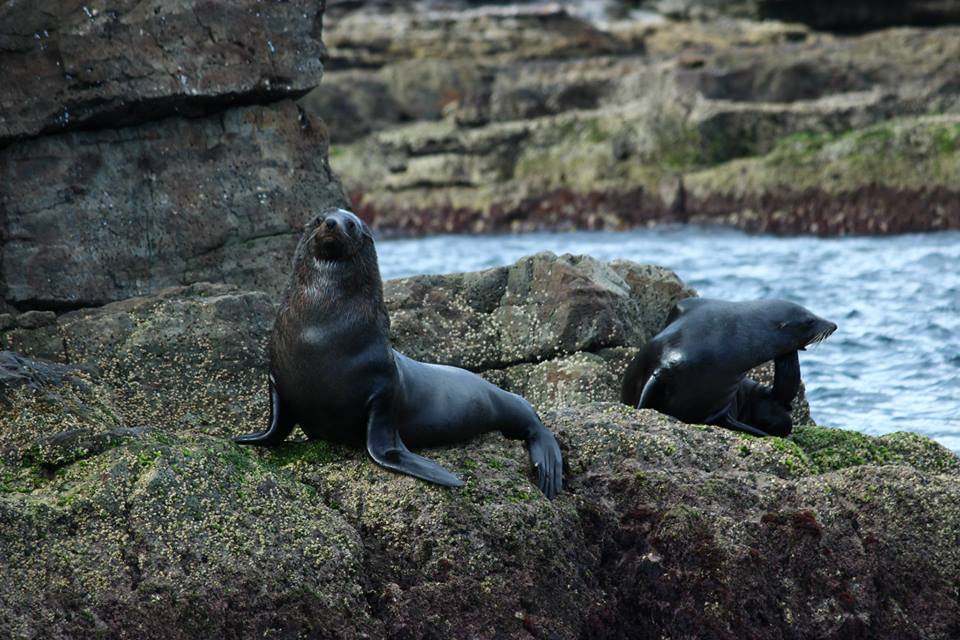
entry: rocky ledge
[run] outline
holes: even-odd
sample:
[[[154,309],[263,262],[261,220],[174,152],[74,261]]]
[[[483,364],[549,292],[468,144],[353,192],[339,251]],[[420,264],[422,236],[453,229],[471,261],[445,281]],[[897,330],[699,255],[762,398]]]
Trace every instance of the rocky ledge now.
[[[331,163],[349,191],[355,208],[385,234],[584,228],[621,229],[665,222],[702,222],[734,225],[751,231],[829,235],[897,233],[960,228],[956,174],[960,171],[960,32],[955,26],[890,28],[891,24],[926,23],[908,16],[942,10],[944,25],[960,6],[956,3],[880,3],[884,11],[867,10],[865,3],[799,3],[779,2],[665,2],[644,4],[662,14],[630,13],[601,21],[577,14],[574,4],[433,11],[414,1],[394,10],[388,21],[403,28],[389,31],[369,3],[353,3],[329,20],[324,33],[333,59],[323,84],[299,103],[331,123]],[[812,30],[831,27],[845,13],[862,16],[863,29],[882,26],[880,31],[844,35]]]
[[[263,341],[276,308],[269,296],[222,285],[196,285],[4,328],[0,358],[0,552],[7,577],[0,585],[0,632],[6,637],[343,637],[610,638],[639,637],[756,638],[957,637],[960,612],[955,590],[960,578],[960,460],[930,440],[904,432],[879,438],[807,424],[787,439],[756,439],[712,427],[692,426],[614,403],[621,366],[636,346],[660,328],[671,302],[692,292],[670,272],[656,267],[542,253],[501,269],[387,282],[386,291],[397,348],[419,358],[467,366],[530,396],[561,443],[566,461],[566,490],[552,503],[537,493],[522,446],[492,435],[463,446],[428,452],[468,482],[462,491],[443,489],[378,469],[361,452],[318,442],[292,441],[275,450],[239,448],[227,437],[260,426],[266,417]]]

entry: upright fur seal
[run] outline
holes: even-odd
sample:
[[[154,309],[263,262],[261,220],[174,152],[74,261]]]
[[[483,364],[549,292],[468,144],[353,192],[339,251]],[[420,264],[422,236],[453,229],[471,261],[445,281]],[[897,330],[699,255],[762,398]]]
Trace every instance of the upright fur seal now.
[[[415,361],[393,350],[389,339],[389,323],[372,235],[366,225],[351,212],[340,209],[325,212],[308,223],[295,254],[293,275],[270,336],[270,370],[271,422],[265,431],[234,438],[237,443],[271,446],[281,443],[298,423],[309,437],[365,446],[372,459],[383,467],[442,485],[462,486],[462,481],[435,462],[410,452],[407,447],[425,447],[463,442],[488,431],[499,430],[506,438],[523,439],[538,476],[538,488],[551,499],[559,492],[562,482],[562,459],[558,443],[525,399],[503,390],[467,370]]]
[[[800,305],[780,300],[736,302],[689,297],[678,302],[669,314],[666,327],[646,344],[628,367],[623,382],[621,399],[624,403],[641,408],[652,408],[688,423],[717,425],[759,436],[787,436],[792,428],[790,405],[800,386],[799,351],[830,336],[838,326],[815,315]],[[774,385],[769,387],[746,378],[746,372],[770,359],[775,362]]]

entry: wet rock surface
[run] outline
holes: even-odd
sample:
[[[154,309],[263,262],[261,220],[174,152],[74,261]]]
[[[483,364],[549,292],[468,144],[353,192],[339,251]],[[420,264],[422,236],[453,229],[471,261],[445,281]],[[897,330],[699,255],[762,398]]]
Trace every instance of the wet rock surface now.
[[[603,21],[556,4],[551,10],[606,36],[604,47],[542,52],[514,22],[527,21],[557,32],[557,43],[569,33],[545,19],[539,6],[430,11],[415,3],[397,11],[405,28],[390,34],[369,26],[370,39],[362,37],[371,7],[346,9],[326,26],[333,57],[328,83],[300,101],[335,124],[331,162],[349,190],[355,208],[385,234],[506,231],[577,228],[621,229],[664,222],[705,222],[731,224],[753,231],[820,234],[891,233],[958,228],[955,182],[938,170],[920,184],[903,185],[877,164],[856,162],[856,175],[849,174],[847,156],[822,157],[824,173],[847,172],[843,185],[827,182],[806,190],[770,189],[762,195],[703,187],[702,172],[734,173],[746,157],[762,164],[769,154],[801,137],[861,138],[878,129],[901,130],[929,117],[945,117],[948,129],[960,110],[957,27],[894,28],[854,35],[824,33],[795,22],[756,21],[760,14],[733,12],[732,3],[717,3],[740,17],[689,22],[662,15],[624,13]],[[881,150],[897,164],[909,164],[933,149],[929,162],[951,167],[959,162],[951,131],[932,135],[925,149],[897,136]],[[480,52],[466,36],[442,51],[433,43],[439,18],[449,31],[477,29],[478,16],[497,26]],[[775,172],[788,184],[808,171],[805,157],[781,158]],[[377,41],[377,57],[360,59],[357,42]]]

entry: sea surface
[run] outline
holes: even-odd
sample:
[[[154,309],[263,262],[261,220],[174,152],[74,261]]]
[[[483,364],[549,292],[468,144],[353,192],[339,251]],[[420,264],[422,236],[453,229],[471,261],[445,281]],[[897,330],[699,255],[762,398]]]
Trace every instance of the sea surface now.
[[[779,298],[794,301],[839,325],[838,331],[822,344],[801,354],[801,366],[813,417],[819,424],[856,430],[875,435],[904,430],[925,434],[955,451],[960,451],[960,231],[883,237],[818,238],[757,236],[722,228],[676,226],[626,232],[578,232],[485,236],[445,235],[419,239],[385,240],[377,242],[383,278],[475,270],[509,264],[526,255],[542,251],[590,255],[603,260],[619,258],[669,267],[703,296],[733,300]]]

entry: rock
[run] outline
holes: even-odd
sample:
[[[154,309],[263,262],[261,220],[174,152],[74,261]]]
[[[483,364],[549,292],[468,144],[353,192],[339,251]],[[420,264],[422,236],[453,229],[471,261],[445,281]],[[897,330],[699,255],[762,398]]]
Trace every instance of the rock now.
[[[757,638],[830,637],[849,633],[894,634],[948,638],[957,630],[958,605],[949,593],[960,575],[960,552],[954,543],[958,532],[956,502],[958,489],[958,458],[937,445],[938,455],[929,457],[913,448],[916,464],[901,458],[883,466],[849,460],[849,467],[829,472],[809,459],[804,441],[744,438],[723,430],[684,427],[653,419],[653,414],[600,405],[583,405],[547,415],[547,422],[565,444],[574,487],[583,504],[579,512],[583,522],[593,523],[586,538],[603,560],[594,570],[602,583],[613,584],[605,611],[617,633],[640,637],[692,637],[735,638],[747,624]],[[936,520],[916,537],[907,532],[918,513]],[[924,580],[915,579],[913,562],[921,563]],[[870,439],[880,448],[886,439]]]
[[[404,8],[394,11],[385,11],[380,8],[350,12],[337,17],[324,26],[324,40],[329,50],[330,68],[337,69],[380,67],[392,62],[425,59],[445,60],[472,59],[507,61],[541,58],[564,58],[601,53],[610,53],[622,49],[622,44],[608,34],[556,4],[525,7],[483,7],[463,11],[453,10],[423,11]]]
[[[190,287],[170,289],[153,296],[134,298],[92,309],[61,314],[56,325],[34,330],[13,330],[2,335],[3,347],[36,357],[86,365],[96,372],[100,387],[109,389],[118,425],[156,427],[171,433],[188,429],[222,437],[257,430],[267,416],[265,341],[276,311],[276,302],[262,292],[243,292],[225,285],[198,284]]]
[[[325,73],[323,83],[298,102],[307,111],[317,115],[334,125],[330,129],[331,141],[335,143],[353,142],[371,132],[404,122],[426,119],[439,119],[447,108],[467,101],[482,82],[485,71],[476,62],[427,59],[392,63],[376,70],[354,70]]]
[[[325,74],[323,85],[313,90],[298,103],[304,110],[334,124],[329,130],[331,143],[351,142],[361,138],[371,132],[401,122],[402,118],[401,108],[387,84],[379,77],[379,73],[363,70],[353,70],[342,72],[329,72]]]
[[[566,372],[565,380],[580,391],[579,401],[619,398],[620,376],[630,353],[658,330],[675,300],[695,294],[668,269],[619,261],[606,264],[585,256],[562,256],[544,253],[522,259],[514,266],[446,276],[421,276],[386,282],[385,297],[392,321],[392,340],[397,350],[417,359],[463,367],[479,372],[515,391],[529,394],[540,409],[551,408],[568,396],[548,371],[587,359],[593,366]],[[279,298],[222,285],[200,284],[61,315],[56,324],[32,330],[16,329],[0,334],[0,346],[28,355],[94,367],[105,386],[113,390],[122,423],[130,425],[162,425],[170,431],[189,429],[220,436],[256,431],[266,418],[266,342]]]
[[[4,2],[0,9],[0,85],[6,87],[0,99],[0,147],[14,140],[66,129],[125,126],[157,120],[176,113],[194,116],[238,104],[262,103],[301,95],[320,82],[324,49],[319,37],[323,2],[313,0],[273,3],[245,0],[228,3],[163,0],[146,5],[130,0],[84,5],[43,0],[32,3]]]
[[[851,31],[855,32],[900,25],[925,25],[932,26],[960,22],[960,3],[955,0],[884,0],[880,1],[848,0],[830,2],[823,0],[738,0],[731,2],[723,0],[646,0],[642,5],[674,18],[704,20],[727,16],[756,19],[771,19],[803,23],[820,30]]]
[[[482,375],[496,385],[521,395],[540,411],[556,409],[560,407],[602,401],[619,403],[623,377],[629,363],[637,352],[638,348],[620,347],[596,352],[580,352],[567,356],[556,357],[539,363],[524,363],[497,370],[485,370]]]
[[[955,84],[960,73],[945,62],[960,56],[960,27],[941,27],[931,29],[899,28],[847,38],[807,37],[801,41],[750,47],[724,47],[705,54],[703,66],[685,74],[685,78],[706,98],[742,102],[797,102],[872,90],[880,86],[890,95],[902,90],[904,101],[923,92],[946,99],[957,96]],[[782,51],[784,55],[770,55],[772,50]]]
[[[0,292],[8,302],[22,309],[71,310],[153,292],[168,286],[207,280],[232,282],[277,293],[286,281],[291,252],[303,223],[318,209],[346,204],[339,183],[326,162],[326,136],[324,124],[299,110],[291,101],[267,107],[243,107],[198,119],[173,118],[132,127],[72,132],[30,140],[0,150],[0,204],[3,208]]]
[[[758,439],[713,427],[685,425],[654,412],[596,400],[616,398],[622,370],[640,342],[659,329],[673,300],[693,293],[668,270],[621,261],[602,263],[586,257],[537,254],[510,266],[473,273],[410,278],[386,283],[395,343],[403,351],[428,360],[468,365],[534,401],[564,450],[567,488],[552,502],[536,491],[524,447],[493,433],[466,445],[430,450],[427,455],[464,477],[464,490],[453,491],[379,469],[361,450],[294,439],[275,449],[241,448],[227,437],[265,424],[266,416],[264,340],[277,307],[269,295],[203,283],[60,315],[53,325],[4,331],[2,342],[35,358],[0,352],[0,557],[9,580],[0,583],[0,635],[187,637],[205,636],[356,637],[455,635],[489,638],[527,634],[560,638],[693,635],[693,629],[717,629],[710,637],[728,638],[755,619],[759,638],[829,637],[850,629],[949,639],[960,612],[952,590],[960,577],[960,458],[925,437],[905,433],[879,437],[802,425],[790,439]],[[74,364],[39,362],[39,354]]]
[[[934,26],[960,22],[960,3],[956,0],[884,0],[880,1],[846,0],[842,2],[783,0],[759,0],[759,16],[804,23],[821,30],[856,31],[899,25],[921,25]]]
[[[352,195],[355,208],[385,234],[480,231],[519,231],[562,228],[619,229],[661,222],[713,221],[757,231],[788,233],[877,233],[958,228],[952,212],[953,191],[948,177],[954,154],[949,131],[929,161],[938,167],[924,184],[924,208],[900,206],[919,195],[882,166],[867,163],[854,174],[843,167],[847,160],[824,157],[824,173],[849,172],[849,189],[869,194],[864,204],[818,200],[801,209],[790,204],[798,185],[810,182],[811,169],[800,157],[777,153],[777,177],[787,188],[738,205],[719,195],[691,192],[692,185],[702,185],[709,175],[726,180],[744,166],[766,166],[762,155],[796,140],[843,137],[854,140],[884,129],[900,129],[898,111],[924,111],[944,102],[930,94],[909,98],[906,87],[898,98],[876,90],[791,103],[738,102],[690,98],[669,66],[637,73],[635,82],[662,87],[642,101],[464,129],[451,121],[411,125],[372,135],[364,142],[339,149],[335,163]],[[827,210],[826,217],[856,207],[864,222],[825,225],[818,211]],[[758,220],[726,217],[735,205],[756,212]],[[894,218],[909,215],[913,221],[904,225]],[[939,117],[948,124],[957,116],[950,114]],[[938,118],[926,115],[920,122],[934,122]],[[909,163],[910,153],[905,146],[903,160]],[[788,209],[786,219],[777,212]]]
[[[674,302],[696,294],[667,269],[625,261],[601,262],[589,257],[543,253],[521,259],[515,265],[469,273],[405,278],[385,282],[385,299],[391,318],[391,338],[395,348],[414,359],[467,368],[528,399],[540,412],[576,403],[619,400],[623,372],[639,347],[660,330]],[[120,422],[129,425],[161,425],[172,431],[194,430],[220,437],[256,431],[267,418],[265,344],[276,310],[277,298],[222,285],[200,284],[61,315],[56,324],[32,330],[16,329],[0,335],[0,346],[26,355],[88,366],[111,391]],[[802,392],[796,400],[794,419],[797,424],[810,423],[809,410]],[[760,369],[756,379],[769,385],[772,373]]]
[[[347,202],[326,161],[326,126],[285,99],[300,97],[320,81],[324,51],[320,38],[323,1],[201,3],[161,0],[150,5],[123,0],[109,6],[54,3],[46,0],[30,6],[6,1],[0,8],[0,82],[10,88],[0,100],[0,288],[2,310],[62,312],[154,292],[165,287],[209,280],[231,282],[278,293],[287,277],[287,256],[304,221],[317,210]],[[37,317],[26,314],[19,322],[35,322]]]
[[[1,351],[0,357],[0,462],[16,463],[27,459],[33,464],[53,466],[82,457],[82,451],[94,449],[96,445],[78,440],[111,439],[110,431],[121,425],[109,391],[93,383],[90,372],[58,363],[30,359],[8,351]]]
[[[904,232],[960,228],[957,185],[960,178],[960,115],[899,119],[842,135],[822,134],[799,134],[785,139],[765,157],[739,160],[684,177],[688,210],[698,213],[690,219],[729,223],[757,232],[802,232],[826,235]]]
[[[0,587],[3,614],[0,629],[4,636],[178,638],[312,635],[349,638],[382,636],[382,626],[374,620],[364,595],[364,551],[359,533],[318,497],[317,492],[274,467],[262,464],[228,441],[195,435],[188,437],[139,438],[62,468],[28,494],[5,487],[0,499],[0,546],[6,579]]]
[[[49,311],[29,311],[17,316],[16,321],[21,328],[32,329],[52,324],[56,322],[56,313]]]
[[[244,449],[220,438],[188,432],[172,436],[147,431],[37,479],[31,493],[5,483],[0,501],[0,551],[11,579],[0,584],[4,635],[65,635],[87,637],[133,633],[142,638],[251,635],[360,637],[454,635],[486,638],[534,635],[558,638],[647,636],[733,638],[748,623],[758,639],[827,637],[849,633],[950,638],[960,614],[952,589],[960,577],[960,511],[960,460],[924,438],[871,437],[810,427],[793,440],[751,438],[713,427],[694,427],[616,404],[593,403],[546,413],[543,420],[557,433],[568,463],[566,491],[552,502],[535,492],[523,447],[492,434],[466,446],[430,450],[429,455],[467,480],[463,490],[453,491],[378,469],[359,451],[321,442],[290,442],[277,449]],[[879,451],[895,441],[899,452],[877,464],[845,453],[865,445]],[[862,443],[850,448],[843,436]]]
[[[620,48],[611,55],[516,57],[505,61],[492,52],[478,53],[469,61],[428,48],[409,53],[415,60],[404,67],[386,59],[361,72],[370,91],[332,88],[327,101],[343,96],[360,117],[312,102],[319,113],[349,121],[331,154],[358,211],[384,234],[471,232],[509,232],[570,228],[615,230],[667,222],[707,221],[781,233],[889,233],[906,230],[952,228],[952,190],[932,189],[919,200],[938,213],[914,212],[909,227],[894,220],[905,201],[917,201],[917,192],[903,192],[885,176],[864,175],[858,187],[866,194],[862,202],[845,198],[837,206],[818,200],[794,206],[788,194],[773,193],[769,201],[742,203],[735,217],[730,207],[687,197],[687,179],[735,159],[764,156],[795,134],[836,135],[863,130],[900,118],[960,113],[960,77],[952,61],[960,55],[957,27],[891,29],[854,37],[832,37],[794,24],[723,20],[694,24],[636,19],[597,24]],[[403,14],[413,30],[408,40],[432,39],[429,15],[407,8]],[[819,209],[861,210],[872,221],[825,225]],[[403,117],[385,118],[354,104],[396,104]],[[444,12],[451,29],[467,29],[475,13]],[[423,102],[402,106],[401,92],[388,78],[400,78]],[[777,172],[790,182],[794,169],[802,177],[806,167],[783,164]],[[515,34],[505,26],[496,36],[508,42]]]
[[[412,357],[480,371],[543,360],[585,351],[594,352],[608,348],[640,345],[660,329],[673,302],[693,294],[672,272],[661,268],[624,262],[615,263],[619,270],[587,256],[557,256],[548,252],[521,259],[514,266],[446,276],[420,276],[386,282],[385,297],[391,316],[391,338],[398,349]],[[640,298],[656,297],[659,305],[641,306]]]

